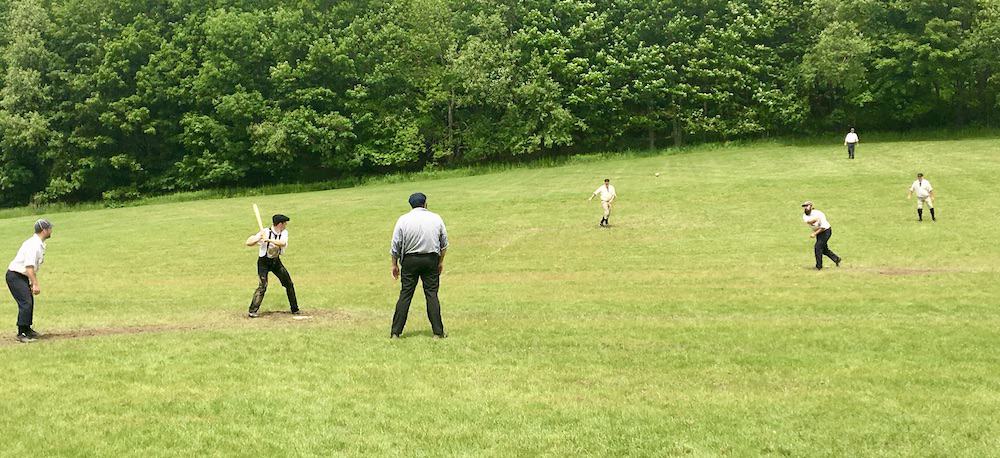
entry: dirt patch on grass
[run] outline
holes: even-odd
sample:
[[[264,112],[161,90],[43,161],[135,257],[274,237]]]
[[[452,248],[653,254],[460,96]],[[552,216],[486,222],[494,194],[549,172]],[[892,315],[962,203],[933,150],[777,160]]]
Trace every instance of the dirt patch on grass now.
[[[922,269],[900,268],[884,268],[877,271],[880,275],[897,276],[920,275],[929,275],[933,274],[954,272],[954,270],[942,269]]]
[[[107,328],[85,329],[66,331],[58,331],[46,333],[41,335],[38,340],[42,341],[104,336],[136,334],[176,331],[194,330],[208,327],[202,326],[162,325],[151,325],[147,326],[137,326],[114,328]]]
[[[351,315],[343,311],[333,310],[305,310],[298,314],[293,314],[289,311],[262,311],[257,318],[251,320],[268,321],[280,320],[284,321],[288,320],[301,321],[316,319],[342,321],[346,321],[351,319]],[[241,316],[246,317],[245,311]]]
[[[318,323],[334,321],[348,321],[352,319],[351,315],[347,312],[334,310],[309,310],[299,314],[293,314],[288,311],[267,311],[261,312],[259,317],[253,319],[247,318],[245,311],[235,318],[212,323],[198,324],[144,325],[70,330],[59,330],[42,333],[35,343],[68,339],[123,335],[134,335],[138,334],[215,329],[237,329],[241,327],[241,323],[253,322],[271,325],[304,323]],[[0,337],[0,346],[15,345],[19,344],[12,332],[7,338]]]

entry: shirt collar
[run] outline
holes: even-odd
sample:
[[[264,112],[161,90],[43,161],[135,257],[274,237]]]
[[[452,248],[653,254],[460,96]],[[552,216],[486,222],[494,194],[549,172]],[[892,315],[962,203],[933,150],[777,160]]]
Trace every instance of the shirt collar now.
[[[411,210],[411,213],[417,211],[428,211],[427,208],[423,207],[416,207]]]

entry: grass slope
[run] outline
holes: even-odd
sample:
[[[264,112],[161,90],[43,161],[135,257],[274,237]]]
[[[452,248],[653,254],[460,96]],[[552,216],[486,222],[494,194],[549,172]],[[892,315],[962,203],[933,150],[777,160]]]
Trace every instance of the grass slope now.
[[[47,215],[57,224],[42,273],[35,329],[63,336],[24,346],[13,343],[15,307],[9,296],[2,301],[10,332],[0,345],[2,455],[404,455],[912,455],[985,456],[1000,450],[1000,356],[1000,265],[994,227],[1000,226],[1000,201],[994,197],[1000,140],[863,143],[853,163],[839,147],[763,144],[643,157],[590,157],[555,167],[298,194],[181,203]],[[431,341],[421,296],[415,299],[404,340],[386,339],[398,285],[389,279],[388,242],[393,223],[415,190],[428,193],[430,206],[447,220],[452,243],[441,297],[449,340]],[[285,258],[309,321],[277,313],[252,321],[242,317],[255,286],[254,251],[240,244],[255,229],[249,203],[292,216],[290,248]],[[830,246],[845,259],[844,267],[812,272],[811,243],[798,204],[808,198],[827,213],[835,230]],[[918,170],[936,185],[940,221],[919,223],[904,192]],[[584,201],[604,177],[611,177],[621,196],[610,230],[598,230],[599,204]],[[0,252],[12,258],[33,219],[27,216],[0,220]],[[286,310],[285,294],[274,280],[263,310]]]

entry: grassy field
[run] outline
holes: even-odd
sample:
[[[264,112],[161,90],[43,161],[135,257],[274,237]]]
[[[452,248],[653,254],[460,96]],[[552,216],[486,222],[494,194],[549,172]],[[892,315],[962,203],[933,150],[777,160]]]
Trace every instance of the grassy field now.
[[[288,456],[293,455],[591,455],[988,456],[1000,450],[1000,319],[1000,202],[995,191],[1000,164],[1000,139],[981,138],[954,141],[870,142],[860,145],[857,160],[848,161],[842,147],[774,144],[697,148],[677,154],[584,157],[557,167],[515,169],[499,173],[307,193],[178,203],[46,215],[57,225],[42,273],[34,327],[50,337],[29,345],[14,342],[16,306],[4,290],[6,329],[0,345],[2,455]],[[432,340],[419,292],[403,340],[387,339],[398,286],[389,276],[388,246],[392,227],[413,190],[428,193],[430,208],[444,216],[452,241],[441,292],[447,340]],[[253,321],[243,317],[255,285],[255,251],[241,244],[255,229],[250,203],[292,216],[286,261],[308,319],[292,320],[283,291],[274,280],[262,310],[275,312]],[[812,245],[798,205],[807,198],[827,213],[835,230],[830,246],[845,259],[843,267],[812,271]],[[905,190],[919,170],[936,186],[939,222],[918,222]],[[598,229],[599,203],[585,201],[604,177],[611,177],[621,197],[609,229]],[[0,219],[0,253],[6,263],[30,233],[31,216]]]

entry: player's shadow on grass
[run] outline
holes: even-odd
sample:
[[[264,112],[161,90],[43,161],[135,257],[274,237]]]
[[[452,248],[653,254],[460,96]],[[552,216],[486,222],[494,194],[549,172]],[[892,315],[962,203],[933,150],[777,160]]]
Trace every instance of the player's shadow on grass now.
[[[412,331],[405,331],[400,338],[404,340],[410,338],[423,338],[430,339],[434,335],[432,330],[428,330]]]
[[[264,317],[284,317],[299,316],[294,314],[289,311],[263,311],[259,313],[259,318]],[[302,314],[302,316],[307,316],[309,315]]]

